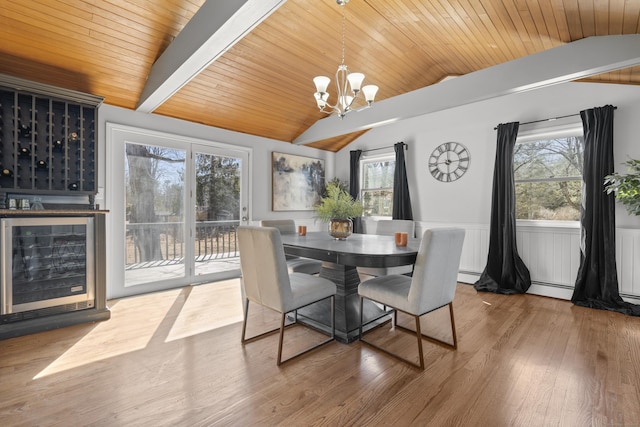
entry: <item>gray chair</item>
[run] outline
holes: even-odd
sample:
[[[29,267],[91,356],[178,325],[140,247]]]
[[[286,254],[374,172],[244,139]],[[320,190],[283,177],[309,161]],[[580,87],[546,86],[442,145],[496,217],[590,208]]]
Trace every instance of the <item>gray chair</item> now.
[[[323,263],[320,261],[307,258],[286,255],[288,270],[291,273],[296,272],[314,275],[315,274],[319,274]],[[297,232],[295,221],[287,219],[288,220],[262,220],[259,225],[266,227],[274,227],[278,229],[281,234],[296,234]]]
[[[388,236],[394,236],[396,232],[407,232],[410,239],[415,237],[415,223],[411,220],[379,220],[374,222],[370,222],[369,225],[375,225],[372,232],[367,232],[367,234],[372,234]],[[358,272],[365,275],[379,277],[394,274],[398,274],[411,275],[413,270],[413,265],[405,265],[403,266],[376,268],[372,267],[358,267]]]
[[[315,276],[301,273],[288,273],[281,237],[278,229],[270,227],[262,227],[240,226],[237,231],[243,287],[244,305],[244,317],[241,342],[246,343],[280,330],[277,360],[278,367],[282,362],[282,352],[286,315],[292,312],[297,321],[297,310],[304,307],[327,298],[331,298],[332,333],[331,337],[291,357],[287,361],[314,349],[333,340],[335,336],[335,301],[336,285],[329,280]],[[281,313],[281,323],[279,329],[275,329],[262,333],[250,338],[246,338],[246,330],[249,305],[250,301],[261,305]]]
[[[465,231],[461,229],[452,228],[426,229],[420,245],[412,278],[402,275],[393,275],[378,277],[362,282],[358,288],[360,299],[360,313],[365,298],[395,309],[394,321],[398,310],[415,318],[415,331],[403,327],[394,322],[397,328],[416,334],[419,357],[419,364],[415,363],[363,339],[362,313],[361,316],[359,334],[363,342],[423,370],[424,368],[422,336],[457,350],[457,340],[452,302],[454,298]],[[443,307],[449,305],[452,334],[452,344],[423,335],[420,329],[420,316]]]

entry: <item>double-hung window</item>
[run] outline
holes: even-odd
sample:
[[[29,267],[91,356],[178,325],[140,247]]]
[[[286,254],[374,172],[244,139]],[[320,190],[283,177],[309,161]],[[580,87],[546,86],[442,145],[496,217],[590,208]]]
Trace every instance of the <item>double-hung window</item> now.
[[[575,127],[542,134],[519,137],[514,148],[514,173],[516,197],[516,218],[523,220],[579,221],[580,217],[584,142],[581,128]]]
[[[363,157],[360,161],[360,198],[363,204],[363,216],[376,217],[391,217],[393,210],[393,189],[395,166],[395,154],[388,154],[380,156]]]

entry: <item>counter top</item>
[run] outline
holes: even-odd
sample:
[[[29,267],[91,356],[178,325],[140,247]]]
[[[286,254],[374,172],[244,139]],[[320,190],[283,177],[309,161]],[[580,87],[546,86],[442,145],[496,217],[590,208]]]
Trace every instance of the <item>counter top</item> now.
[[[0,217],[21,216],[84,216],[100,214],[105,214],[109,212],[108,210],[75,209],[55,209],[33,210],[20,210],[0,209]]]

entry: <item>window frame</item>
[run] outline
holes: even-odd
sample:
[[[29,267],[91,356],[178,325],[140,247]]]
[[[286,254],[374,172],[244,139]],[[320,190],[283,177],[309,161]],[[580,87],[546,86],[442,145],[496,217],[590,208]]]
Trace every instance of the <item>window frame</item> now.
[[[560,125],[534,128],[524,131],[520,131],[516,139],[516,144],[538,141],[548,140],[565,137],[580,136],[584,137],[584,133],[582,123],[578,121],[573,121]],[[552,220],[530,219],[522,219],[516,218],[516,226],[532,227],[575,228],[580,228],[580,220]],[[516,180],[514,175],[514,184],[518,183],[533,182],[555,182],[580,180],[582,182],[583,178],[581,175],[573,177],[550,178],[536,179]]]
[[[385,153],[382,153],[370,155],[362,155],[359,162],[359,199],[364,208],[364,191],[387,190],[393,194],[393,182],[391,187],[376,187],[366,188],[364,187],[365,169],[365,165],[368,163],[391,161],[394,163],[394,174],[395,172],[395,163],[396,159],[395,152],[389,152]],[[364,209],[363,211],[362,218],[379,219],[391,219],[392,215],[387,216],[377,215],[372,215],[370,216],[366,215]]]

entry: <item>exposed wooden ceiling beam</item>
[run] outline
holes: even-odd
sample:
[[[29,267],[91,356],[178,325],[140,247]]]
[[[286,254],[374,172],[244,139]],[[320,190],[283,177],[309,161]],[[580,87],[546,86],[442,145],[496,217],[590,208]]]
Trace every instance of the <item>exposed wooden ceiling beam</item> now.
[[[333,116],[319,120],[293,141],[294,144],[306,144],[334,137],[380,126],[410,118],[496,97],[540,88],[629,67],[640,64],[640,34],[632,34],[590,37],[471,73],[449,80],[386,99],[374,104],[371,108],[349,114],[341,120]]]
[[[223,1],[207,0],[179,34],[153,65],[146,82],[136,109],[148,113],[154,110],[225,52],[285,2],[287,0],[227,0]]]

